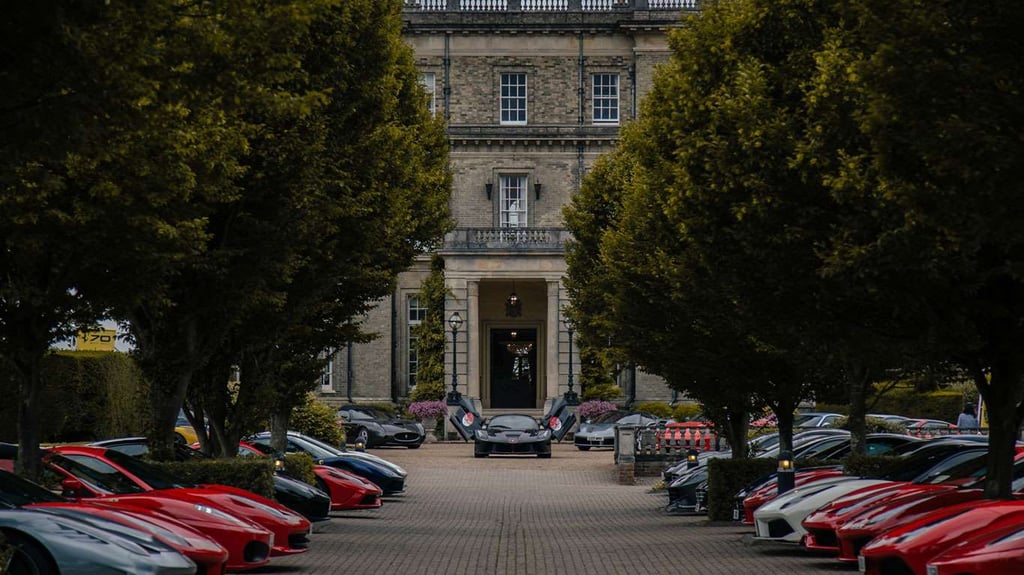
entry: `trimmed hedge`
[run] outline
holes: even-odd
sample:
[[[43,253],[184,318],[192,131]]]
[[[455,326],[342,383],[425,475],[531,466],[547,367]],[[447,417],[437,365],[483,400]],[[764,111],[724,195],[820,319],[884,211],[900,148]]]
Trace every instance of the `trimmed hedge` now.
[[[202,484],[206,483],[228,485],[256,493],[270,499],[274,499],[274,486],[273,482],[274,462],[272,458],[220,458],[216,459],[177,462],[165,462],[147,461],[171,476],[184,483]]]
[[[87,441],[133,435],[144,435],[148,420],[149,407],[147,397],[149,388],[141,372],[131,357],[124,353],[62,351],[45,356],[42,365],[43,386],[40,403],[45,409],[40,415],[41,441],[49,443]],[[16,442],[17,434],[17,401],[0,402],[0,441]],[[5,381],[0,386],[0,392],[7,397],[16,397],[18,389],[9,389],[10,383]]]
[[[891,389],[877,398],[869,397],[867,401],[871,413],[897,414],[913,418],[927,418],[955,422],[964,405],[964,395],[959,391],[938,391],[923,393],[908,387]],[[815,411],[822,411],[849,414],[849,406],[845,404],[836,404],[816,403]]]

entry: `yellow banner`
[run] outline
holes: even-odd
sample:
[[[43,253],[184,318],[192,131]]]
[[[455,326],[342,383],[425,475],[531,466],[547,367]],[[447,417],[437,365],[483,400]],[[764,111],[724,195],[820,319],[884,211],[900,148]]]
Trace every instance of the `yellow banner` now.
[[[114,351],[117,332],[116,330],[96,330],[98,331],[79,332],[76,338],[76,349],[80,351]]]

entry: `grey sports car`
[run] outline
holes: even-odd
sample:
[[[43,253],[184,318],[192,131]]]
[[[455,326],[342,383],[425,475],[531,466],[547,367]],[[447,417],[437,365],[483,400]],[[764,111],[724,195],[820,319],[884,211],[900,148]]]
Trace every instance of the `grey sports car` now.
[[[580,424],[578,429],[574,435],[574,443],[578,450],[586,451],[593,447],[614,447],[615,441],[615,429],[616,425],[639,426],[648,426],[670,421],[645,412],[633,412],[621,410],[616,410],[599,415]]]
[[[197,568],[194,562],[150,535],[123,525],[97,518],[81,520],[41,510],[18,509],[0,511],[0,526],[6,541],[0,545],[1,552],[6,545],[14,548],[13,556],[0,552],[0,558],[6,558],[8,565],[0,564],[0,572],[13,575],[71,573],[78,575],[102,575],[118,573],[129,573],[141,575],[193,575]]]
[[[532,416],[521,414],[503,414],[494,416],[485,422],[482,429],[477,430],[474,439],[474,456],[480,458],[495,454],[534,454],[541,458],[551,458],[551,430],[542,427]]]

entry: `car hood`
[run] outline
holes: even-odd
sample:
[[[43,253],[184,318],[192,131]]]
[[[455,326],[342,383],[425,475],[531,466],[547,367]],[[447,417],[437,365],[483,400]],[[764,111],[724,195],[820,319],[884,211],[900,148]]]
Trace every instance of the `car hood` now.
[[[224,485],[202,485],[195,487],[178,488],[170,491],[177,491],[180,495],[194,500],[207,502],[233,515],[247,518],[261,525],[267,526],[272,525],[293,527],[304,526],[307,530],[310,522],[301,515],[274,501],[248,491]]]
[[[606,435],[610,435],[614,432],[615,423],[581,423],[576,434],[583,434],[594,435],[599,434]]]

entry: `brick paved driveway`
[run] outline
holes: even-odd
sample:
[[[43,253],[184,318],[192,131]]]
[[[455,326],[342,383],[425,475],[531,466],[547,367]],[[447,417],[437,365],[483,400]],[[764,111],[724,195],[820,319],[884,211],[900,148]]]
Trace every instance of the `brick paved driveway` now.
[[[671,516],[660,511],[667,501],[665,493],[650,491],[655,478],[641,478],[636,486],[619,486],[610,451],[579,452],[568,444],[555,444],[551,460],[511,457],[473,458],[471,443],[433,443],[416,450],[376,449],[372,452],[404,466],[409,474],[406,494],[386,499],[381,509],[336,513],[331,521],[318,524],[309,553],[274,559],[270,565],[251,573],[301,573],[363,575],[578,575],[675,574],[725,575],[768,574],[802,575],[856,573],[856,569],[842,566],[833,559],[812,556],[796,548],[748,544],[747,529],[736,525],[711,525],[702,517]]]

